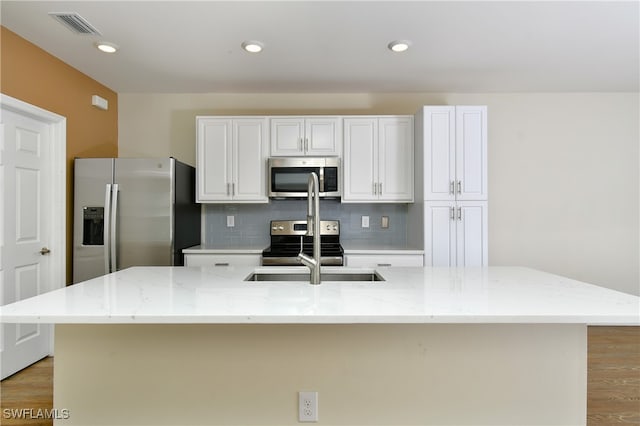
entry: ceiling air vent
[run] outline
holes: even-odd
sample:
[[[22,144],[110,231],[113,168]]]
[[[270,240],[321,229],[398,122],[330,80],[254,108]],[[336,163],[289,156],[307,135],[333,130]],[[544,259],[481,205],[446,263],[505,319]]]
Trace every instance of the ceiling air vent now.
[[[78,14],[74,12],[52,12],[48,14],[61,23],[73,32],[77,34],[86,35],[101,35],[101,33],[87,21]]]

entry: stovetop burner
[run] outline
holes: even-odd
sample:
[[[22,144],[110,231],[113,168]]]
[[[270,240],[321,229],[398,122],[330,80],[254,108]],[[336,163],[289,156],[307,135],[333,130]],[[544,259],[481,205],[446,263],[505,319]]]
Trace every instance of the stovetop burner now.
[[[262,252],[262,265],[276,265],[297,266],[302,264],[297,257],[301,250],[309,256],[313,256],[313,237],[306,235],[307,221],[271,221],[270,231],[271,239],[271,245]],[[344,251],[340,244],[339,231],[339,221],[321,221],[321,265],[329,265],[342,266]]]

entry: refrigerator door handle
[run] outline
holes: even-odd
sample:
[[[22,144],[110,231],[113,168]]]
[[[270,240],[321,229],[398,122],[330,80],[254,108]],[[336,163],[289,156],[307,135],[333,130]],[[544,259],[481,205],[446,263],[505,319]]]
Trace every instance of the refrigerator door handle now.
[[[110,239],[111,267],[111,272],[117,272],[117,254],[116,250],[117,246],[116,242],[117,230],[117,218],[118,196],[118,184],[113,184],[112,196],[111,219],[111,235]]]
[[[110,221],[111,203],[111,193],[112,191],[111,184],[106,184],[105,190],[104,217],[103,241],[104,251],[104,273],[106,274],[110,273]]]

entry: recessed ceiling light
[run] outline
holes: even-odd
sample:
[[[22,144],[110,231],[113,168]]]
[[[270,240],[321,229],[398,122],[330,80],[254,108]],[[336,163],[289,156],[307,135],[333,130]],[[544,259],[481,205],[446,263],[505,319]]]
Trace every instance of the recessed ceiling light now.
[[[96,46],[100,51],[107,53],[114,53],[118,50],[118,46],[112,43],[108,42],[98,42],[97,41]]]
[[[407,51],[411,44],[411,42],[407,40],[397,40],[399,41],[394,41],[388,44],[388,48],[394,52],[402,52]]]
[[[246,41],[241,44],[241,45],[244,50],[250,53],[256,53],[261,52],[264,46],[262,42],[256,41]]]

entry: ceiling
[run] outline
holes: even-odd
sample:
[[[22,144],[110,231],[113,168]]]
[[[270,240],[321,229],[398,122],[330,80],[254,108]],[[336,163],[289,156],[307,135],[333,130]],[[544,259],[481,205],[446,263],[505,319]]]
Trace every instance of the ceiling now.
[[[257,1],[2,1],[0,15],[2,25],[119,93],[293,92],[297,93],[458,92],[638,91],[640,76],[640,2],[546,1],[463,2],[459,1]],[[101,36],[75,34],[50,16],[48,12],[76,12],[101,32]],[[387,47],[389,41],[408,38],[413,44],[406,53],[393,53]],[[97,40],[106,40],[121,46],[116,54],[103,54],[93,46]],[[260,54],[250,54],[240,48],[244,40],[259,40],[266,46]]]

